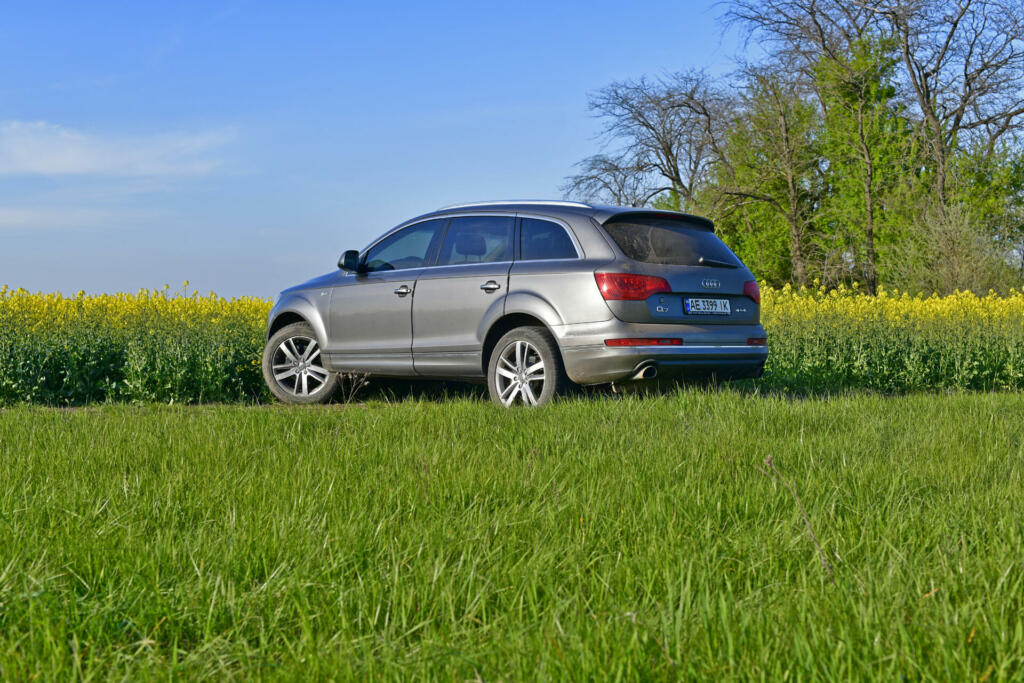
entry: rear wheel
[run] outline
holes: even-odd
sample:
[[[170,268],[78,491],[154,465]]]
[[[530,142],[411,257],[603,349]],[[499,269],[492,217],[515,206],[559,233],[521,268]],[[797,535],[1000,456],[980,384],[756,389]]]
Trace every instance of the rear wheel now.
[[[264,349],[262,364],[264,378],[272,393],[282,402],[295,404],[315,404],[328,402],[338,386],[338,376],[325,368],[320,346],[310,325],[304,322],[287,325],[271,336]]]
[[[520,327],[512,330],[499,339],[492,352],[488,365],[488,386],[491,400],[506,407],[518,404],[533,406],[547,403],[557,394],[562,392],[569,384],[556,343],[545,329],[540,327]]]

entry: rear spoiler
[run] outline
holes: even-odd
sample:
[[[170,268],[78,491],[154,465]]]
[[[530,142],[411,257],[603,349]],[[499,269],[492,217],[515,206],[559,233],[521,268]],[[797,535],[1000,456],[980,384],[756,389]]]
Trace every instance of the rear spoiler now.
[[[714,222],[704,217],[679,212],[660,210],[646,210],[642,209],[632,210],[604,210],[596,211],[593,216],[596,221],[602,225],[611,222],[627,221],[633,218],[656,218],[683,221],[691,224],[695,227],[714,232]]]

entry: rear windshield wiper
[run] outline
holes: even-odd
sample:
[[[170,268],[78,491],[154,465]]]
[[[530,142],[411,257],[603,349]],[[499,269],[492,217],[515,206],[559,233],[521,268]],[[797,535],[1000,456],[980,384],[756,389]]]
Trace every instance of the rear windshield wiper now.
[[[713,267],[735,268],[739,267],[734,263],[711,258],[701,257],[698,260],[698,264],[702,266]]]

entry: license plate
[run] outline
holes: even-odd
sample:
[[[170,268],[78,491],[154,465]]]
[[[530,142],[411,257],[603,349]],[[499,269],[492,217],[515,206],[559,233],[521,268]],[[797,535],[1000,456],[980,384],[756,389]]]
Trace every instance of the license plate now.
[[[690,298],[685,298],[684,303],[686,313],[693,314],[730,315],[730,301],[726,299]]]

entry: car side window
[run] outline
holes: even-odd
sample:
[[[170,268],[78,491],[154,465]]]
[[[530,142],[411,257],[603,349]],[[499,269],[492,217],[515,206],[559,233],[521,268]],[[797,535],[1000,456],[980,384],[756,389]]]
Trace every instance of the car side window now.
[[[447,219],[434,219],[415,224],[390,236],[379,242],[368,250],[363,260],[363,272],[374,272],[417,268],[429,265],[434,251],[432,247],[435,243],[439,231]]]
[[[569,259],[574,259],[580,257],[570,237],[562,226],[550,221],[528,218],[522,218],[521,223],[521,233],[520,244],[522,260]]]
[[[510,216],[465,216],[452,218],[440,250],[438,265],[449,265],[511,261],[513,253],[514,218]]]

